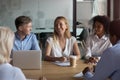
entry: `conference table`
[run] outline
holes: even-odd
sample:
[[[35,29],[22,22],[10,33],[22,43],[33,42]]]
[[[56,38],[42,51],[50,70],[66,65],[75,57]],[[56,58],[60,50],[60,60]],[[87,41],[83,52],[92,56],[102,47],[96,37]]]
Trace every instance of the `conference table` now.
[[[37,80],[41,77],[44,76],[49,80],[82,80],[84,79],[80,78],[73,77],[74,75],[80,72],[87,66],[89,66],[82,61],[84,60],[79,60],[77,62],[77,66],[75,68],[68,66],[66,66],[62,67],[64,66],[59,66],[55,64],[54,64],[51,62],[46,61],[42,61],[42,68],[39,70],[22,70],[26,77],[26,78],[30,79],[34,79]]]

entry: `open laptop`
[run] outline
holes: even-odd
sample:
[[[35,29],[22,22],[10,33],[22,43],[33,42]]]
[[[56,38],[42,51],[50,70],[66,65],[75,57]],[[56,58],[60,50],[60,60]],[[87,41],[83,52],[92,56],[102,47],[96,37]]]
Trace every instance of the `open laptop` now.
[[[13,57],[12,55],[13,61],[13,65],[22,69],[41,69],[42,65],[42,55],[41,51],[35,50],[29,50],[27,51],[13,51],[12,53]]]

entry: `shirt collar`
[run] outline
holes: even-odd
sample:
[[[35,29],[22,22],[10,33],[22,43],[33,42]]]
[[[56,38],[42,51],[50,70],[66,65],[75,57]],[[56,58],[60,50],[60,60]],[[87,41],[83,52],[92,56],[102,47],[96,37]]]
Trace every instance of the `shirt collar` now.
[[[20,37],[16,31],[15,34],[16,38],[20,40]],[[28,36],[27,34],[23,40],[27,38],[29,35]]]
[[[99,39],[107,40],[107,35],[104,35],[100,38],[97,37],[99,36],[95,35],[95,38]]]

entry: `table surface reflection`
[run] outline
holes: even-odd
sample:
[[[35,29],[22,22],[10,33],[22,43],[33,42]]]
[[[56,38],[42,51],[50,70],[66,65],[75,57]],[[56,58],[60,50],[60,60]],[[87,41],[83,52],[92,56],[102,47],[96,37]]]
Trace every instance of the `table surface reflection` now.
[[[48,80],[81,80],[83,79],[73,77],[74,75],[80,72],[87,66],[89,66],[82,61],[83,60],[79,60],[78,59],[76,68],[71,67],[67,66],[69,67],[64,67],[56,65],[51,62],[46,61],[42,61],[42,69],[38,70],[22,70],[26,77],[26,78],[33,79],[39,79],[39,77],[43,76],[47,77]]]

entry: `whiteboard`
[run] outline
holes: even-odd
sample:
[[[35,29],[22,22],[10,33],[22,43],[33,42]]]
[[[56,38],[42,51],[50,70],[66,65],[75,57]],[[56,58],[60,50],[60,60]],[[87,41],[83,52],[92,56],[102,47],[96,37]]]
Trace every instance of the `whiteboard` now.
[[[63,16],[67,18],[70,25],[70,31],[74,31],[72,30],[73,24],[73,0],[0,0],[0,26],[10,26],[10,28],[14,31],[16,31],[16,28],[14,24],[14,19],[15,21],[16,17],[23,15],[28,16],[32,19],[33,25],[32,31],[36,33],[39,33],[43,31],[44,32],[52,32],[53,30],[53,28],[54,24],[53,26],[54,21],[57,16]]]

